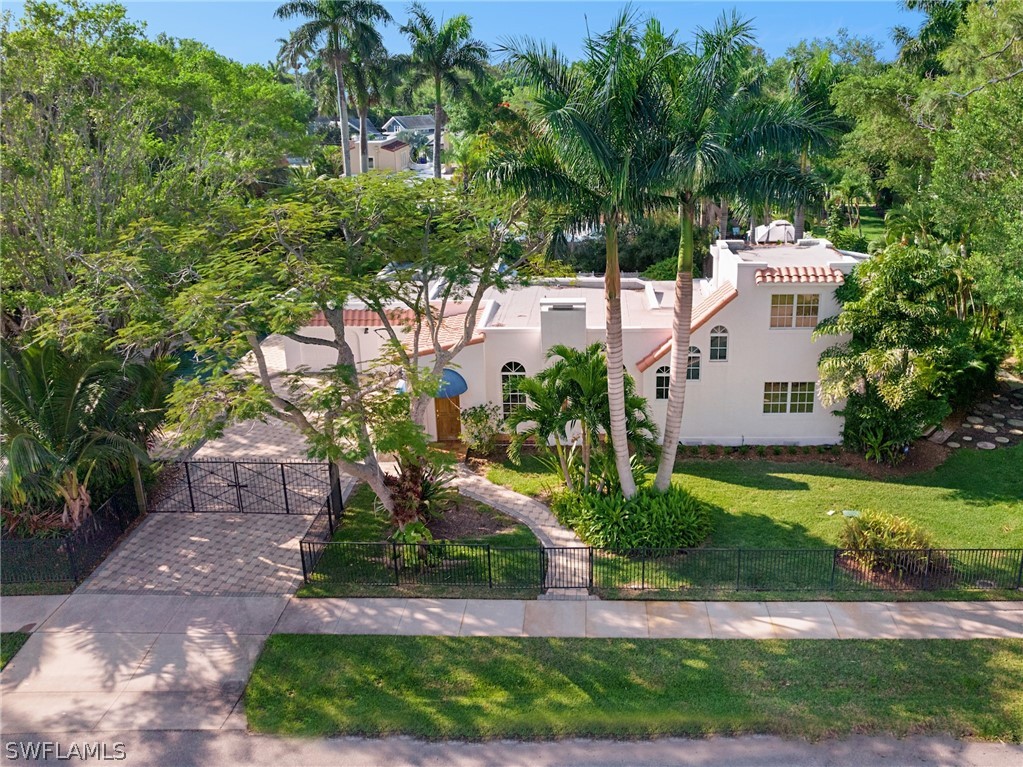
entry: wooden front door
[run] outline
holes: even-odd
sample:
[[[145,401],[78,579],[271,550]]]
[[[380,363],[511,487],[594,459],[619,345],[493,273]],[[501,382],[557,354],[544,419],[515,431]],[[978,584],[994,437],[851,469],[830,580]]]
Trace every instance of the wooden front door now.
[[[458,396],[447,398],[435,398],[435,405],[438,441],[458,441],[460,437],[461,426],[460,417],[460,400]]]

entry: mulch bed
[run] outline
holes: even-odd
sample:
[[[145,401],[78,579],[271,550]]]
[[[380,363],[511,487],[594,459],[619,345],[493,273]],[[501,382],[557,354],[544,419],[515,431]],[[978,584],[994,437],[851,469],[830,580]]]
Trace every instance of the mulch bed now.
[[[519,523],[500,513],[480,505],[473,501],[460,496],[454,507],[445,512],[441,517],[429,521],[428,527],[436,540],[454,540],[479,538],[509,531],[515,528]]]

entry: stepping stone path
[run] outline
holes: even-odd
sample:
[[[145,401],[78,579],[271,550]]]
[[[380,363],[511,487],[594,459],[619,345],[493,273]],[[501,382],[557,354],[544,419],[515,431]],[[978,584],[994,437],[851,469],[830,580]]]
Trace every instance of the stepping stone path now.
[[[934,434],[941,434],[942,440],[935,440],[933,434],[931,439],[944,444],[953,449],[962,449],[973,448],[983,450],[991,450],[1001,447],[1010,447],[1023,443],[1023,386],[994,393],[989,400],[976,403],[962,423],[949,429],[937,430]]]

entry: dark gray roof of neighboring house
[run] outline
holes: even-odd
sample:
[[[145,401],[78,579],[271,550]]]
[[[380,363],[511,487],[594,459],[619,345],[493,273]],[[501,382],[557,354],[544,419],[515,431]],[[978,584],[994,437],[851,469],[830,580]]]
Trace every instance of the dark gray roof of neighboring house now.
[[[403,129],[420,131],[433,130],[435,126],[434,115],[405,115],[403,116],[393,116],[383,125],[384,129],[390,131]]]
[[[335,118],[330,116],[317,116],[313,119],[312,123],[318,127],[326,127],[332,125],[338,125],[339,121]],[[381,131],[375,126],[371,120],[367,120],[367,136],[382,135]],[[349,116],[349,125],[351,130],[357,133],[359,130],[359,118],[356,116]]]

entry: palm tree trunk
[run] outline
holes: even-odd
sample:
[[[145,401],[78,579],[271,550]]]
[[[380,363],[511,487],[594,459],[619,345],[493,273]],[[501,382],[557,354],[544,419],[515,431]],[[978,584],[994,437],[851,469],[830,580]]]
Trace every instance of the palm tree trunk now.
[[[720,239],[729,239],[729,231],[728,227],[729,223],[729,204],[728,200],[723,198],[720,202],[719,217],[719,223]]]
[[[133,455],[130,458],[130,466],[136,500],[139,509],[142,514],[147,513],[147,500],[141,474],[140,465],[137,457]]]
[[[360,172],[365,173],[368,169],[368,138],[367,134],[368,118],[368,106],[364,106],[359,108],[360,134]]]
[[[434,140],[433,156],[434,172],[434,177],[438,179],[441,178],[441,153],[442,131],[442,121],[443,111],[441,103],[442,90],[440,77],[435,79],[435,117]]]
[[[662,448],[654,487],[663,492],[669,488],[678,449],[685,399],[689,348],[690,344],[693,291],[692,275],[694,250],[693,227],[693,210],[691,201],[687,199],[679,204],[680,236],[677,279],[676,278],[672,336],[673,340],[670,364],[668,400]]]
[[[796,240],[802,239],[804,236],[805,224],[805,206],[801,203],[796,206],[794,220],[794,235]]]
[[[624,356],[622,332],[621,279],[618,257],[618,216],[610,216],[606,224],[606,271],[605,276],[607,343],[608,389],[611,428],[611,439],[622,492],[626,499],[633,497],[637,489],[631,471],[625,404],[624,377]]]
[[[335,58],[336,91],[339,118],[342,135],[342,151],[344,170],[344,176],[353,176],[351,165],[350,146],[350,125],[349,127],[345,82],[340,57]]]

